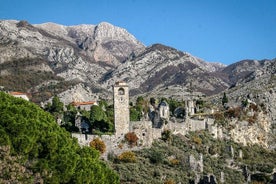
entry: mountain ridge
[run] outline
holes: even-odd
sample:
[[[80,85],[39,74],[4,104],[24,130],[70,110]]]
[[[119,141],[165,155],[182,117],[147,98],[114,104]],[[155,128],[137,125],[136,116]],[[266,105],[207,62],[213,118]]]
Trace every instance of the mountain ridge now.
[[[25,67],[24,70],[30,70],[34,73],[39,72],[50,72],[57,77],[61,77],[65,81],[69,82],[74,81],[72,85],[83,84],[82,86],[88,86],[93,92],[93,87],[97,86],[97,91],[102,91],[106,96],[110,96],[114,82],[120,80],[124,80],[129,83],[131,89],[131,95],[151,94],[161,90],[172,89],[177,90],[173,93],[167,91],[169,96],[178,93],[180,98],[184,94],[191,94],[191,92],[203,95],[211,95],[219,93],[240,82],[245,82],[246,78],[254,71],[260,71],[257,75],[262,75],[267,72],[261,68],[268,66],[257,63],[263,61],[248,60],[248,65],[241,61],[227,66],[220,63],[210,63],[191,55],[190,53],[180,51],[174,48],[160,44],[154,44],[147,47],[145,46],[126,30],[105,22],[95,25],[81,24],[83,25],[66,26],[54,23],[47,23],[31,25],[27,21],[3,20],[0,23],[0,48],[1,54],[0,63],[2,63],[0,70],[2,78],[8,76],[17,75],[16,71],[23,69],[14,70],[16,65],[11,66],[11,68],[4,67],[5,63],[12,62],[13,59],[17,63],[23,60],[29,60],[25,66],[18,65],[18,67]],[[28,91],[36,94],[39,87],[33,86]],[[45,86],[51,85],[51,80],[46,79],[44,82]],[[267,63],[271,62],[275,62],[275,60],[266,60]],[[50,95],[57,94],[53,90]],[[71,103],[65,98],[66,103]],[[89,100],[87,98],[78,100]],[[31,63],[37,63],[32,66]]]

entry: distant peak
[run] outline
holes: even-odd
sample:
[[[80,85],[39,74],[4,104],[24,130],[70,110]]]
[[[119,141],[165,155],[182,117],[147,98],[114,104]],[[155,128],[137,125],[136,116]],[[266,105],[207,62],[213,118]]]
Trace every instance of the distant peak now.
[[[22,20],[18,22],[17,25],[19,27],[23,27],[32,26],[29,22],[25,20]]]
[[[148,47],[148,50],[155,51],[153,50],[165,51],[169,51],[181,53],[183,54],[184,53],[172,47],[168,46],[158,43],[157,43],[155,44],[154,44]]]
[[[150,48],[163,49],[170,49],[177,50],[175,48],[161,44],[162,43],[157,43],[152,45],[151,44]]]
[[[115,26],[107,22],[102,22],[97,25],[99,26]]]
[[[37,25],[48,25],[48,26],[62,26],[62,25],[53,22],[46,22],[41,24],[37,24]],[[35,24],[36,25],[36,24]]]

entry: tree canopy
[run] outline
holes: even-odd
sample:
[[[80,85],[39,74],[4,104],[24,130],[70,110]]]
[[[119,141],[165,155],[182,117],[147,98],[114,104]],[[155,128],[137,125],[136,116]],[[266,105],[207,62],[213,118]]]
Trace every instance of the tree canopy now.
[[[32,172],[32,178],[39,174],[45,183],[119,183],[119,179],[116,173],[99,160],[99,152],[89,147],[85,147],[81,148],[78,144],[76,139],[71,138],[70,134],[64,129],[58,126],[52,115],[44,111],[33,103],[17,98],[11,96],[4,93],[0,92],[0,147],[9,147],[12,155],[18,156],[23,159],[19,163]],[[29,181],[28,176],[18,178],[18,183],[25,183]],[[12,177],[8,172],[4,178],[7,179]]]

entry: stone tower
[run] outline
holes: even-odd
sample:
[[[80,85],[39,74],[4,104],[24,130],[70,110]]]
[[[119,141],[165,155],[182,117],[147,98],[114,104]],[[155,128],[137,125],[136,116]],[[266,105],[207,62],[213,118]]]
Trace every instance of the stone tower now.
[[[187,100],[185,104],[186,104],[185,111],[186,111],[186,115],[190,115],[188,116],[193,115],[195,114],[195,108],[193,100]]]
[[[122,137],[127,133],[129,132],[129,121],[130,123],[129,114],[129,90],[128,85],[124,82],[116,82],[114,86],[114,117],[116,137]]]

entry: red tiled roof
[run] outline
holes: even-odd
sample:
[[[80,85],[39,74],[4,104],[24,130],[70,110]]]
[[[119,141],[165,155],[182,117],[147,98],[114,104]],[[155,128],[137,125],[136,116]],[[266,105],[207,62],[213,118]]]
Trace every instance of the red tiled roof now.
[[[10,92],[11,95],[26,95],[27,97],[27,93],[17,92]]]
[[[97,102],[91,101],[87,101],[89,102],[72,102],[72,105],[76,106],[83,105],[92,105],[96,103]]]

